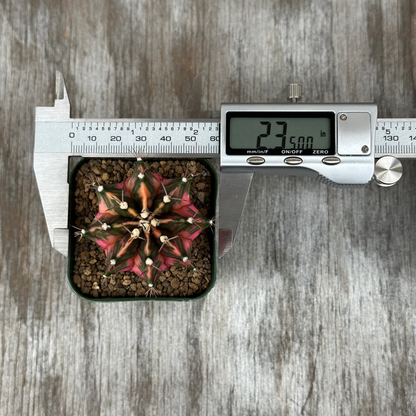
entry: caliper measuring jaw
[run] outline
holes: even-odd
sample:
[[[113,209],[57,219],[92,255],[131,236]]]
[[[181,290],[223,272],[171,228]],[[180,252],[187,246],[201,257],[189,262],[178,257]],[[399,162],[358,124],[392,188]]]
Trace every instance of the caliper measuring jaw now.
[[[68,256],[69,234],[69,226],[68,222],[69,214],[69,199],[68,166],[70,154],[63,152],[54,152],[54,148],[48,147],[48,141],[44,142],[45,137],[38,130],[39,123],[64,122],[70,122],[70,103],[67,92],[62,73],[58,71],[56,72],[55,99],[54,107],[37,107],[35,118],[36,122],[35,137],[34,160],[34,169],[50,239],[53,248],[55,249],[66,257]]]
[[[56,96],[54,107],[36,107],[34,169],[52,247],[68,257],[69,237],[69,174],[74,160],[81,157],[100,158],[131,158],[135,152],[150,158],[218,159],[216,165],[220,180],[217,203],[218,257],[222,257],[233,246],[246,201],[254,172],[277,175],[311,176],[330,186],[363,186],[373,179],[379,186],[393,186],[402,176],[402,166],[397,157],[416,158],[416,119],[377,119],[377,105],[368,103],[328,104],[296,104],[302,95],[299,84],[290,84],[289,104],[222,104],[220,112],[211,113],[211,118],[166,120],[158,119],[70,119],[70,103],[62,74],[56,71]]]

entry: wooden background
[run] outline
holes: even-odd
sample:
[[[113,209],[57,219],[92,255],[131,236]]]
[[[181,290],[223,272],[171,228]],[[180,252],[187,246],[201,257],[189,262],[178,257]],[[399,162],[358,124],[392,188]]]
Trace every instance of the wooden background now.
[[[386,190],[373,184],[364,189],[332,189],[306,178],[255,176],[235,248],[219,262],[217,285],[207,298],[190,304],[161,303],[89,304],[72,294],[66,282],[66,260],[51,248],[33,171],[34,107],[53,105],[54,69],[64,72],[75,117],[182,117],[186,110],[194,79],[201,74],[202,108],[216,110],[222,102],[285,100],[282,91],[290,81],[304,84],[304,101],[331,102],[376,101],[380,117],[415,117],[416,45],[416,6],[414,0],[255,0],[109,0],[105,2],[97,0],[0,0],[0,181],[1,196],[0,281],[0,415],[345,415],[414,415],[416,411],[416,257],[415,253],[416,162],[406,161],[404,177],[397,186]]]

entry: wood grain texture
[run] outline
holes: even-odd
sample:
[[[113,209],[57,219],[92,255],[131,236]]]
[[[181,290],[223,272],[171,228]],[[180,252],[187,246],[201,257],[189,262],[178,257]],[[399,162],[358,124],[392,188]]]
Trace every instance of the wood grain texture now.
[[[414,415],[416,411],[416,282],[415,161],[404,162],[405,174],[398,186],[385,190],[373,184],[364,189],[330,189],[307,178],[255,176],[235,247],[219,264],[217,284],[209,296],[193,304],[151,303],[99,305],[86,303],[72,294],[66,282],[66,260],[51,248],[33,171],[34,107],[52,105],[55,68],[64,72],[75,117],[179,117],[186,113],[194,79],[200,75],[201,104],[204,109],[219,109],[221,102],[285,100],[282,91],[289,82],[302,82],[305,101],[377,101],[380,117],[410,117],[415,115],[416,37],[416,7],[413,0],[354,0],[280,1],[195,0],[24,1],[0,0],[0,185],[4,195],[1,199],[0,276],[0,415],[356,415]]]

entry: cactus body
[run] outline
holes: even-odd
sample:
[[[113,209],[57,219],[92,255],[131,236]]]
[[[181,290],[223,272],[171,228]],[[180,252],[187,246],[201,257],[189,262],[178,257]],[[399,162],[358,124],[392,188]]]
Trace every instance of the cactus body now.
[[[186,177],[175,179],[166,179],[159,175],[146,171],[142,158],[137,158],[133,174],[122,183],[106,185],[93,184],[98,199],[99,211],[92,223],[78,234],[97,243],[105,251],[107,258],[105,276],[121,271],[132,271],[146,280],[150,289],[150,295],[156,295],[154,284],[160,274],[173,265],[192,267],[191,257],[192,241],[206,228],[214,222],[201,215],[190,199],[190,189],[192,177]]]

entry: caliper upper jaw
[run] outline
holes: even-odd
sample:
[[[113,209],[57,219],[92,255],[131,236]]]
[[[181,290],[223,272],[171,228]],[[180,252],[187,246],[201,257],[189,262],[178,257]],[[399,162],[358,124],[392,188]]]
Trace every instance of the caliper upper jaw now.
[[[41,121],[66,121],[70,120],[70,103],[63,75],[60,71],[56,71],[55,92],[55,102],[53,107],[36,107],[36,122]]]
[[[229,251],[233,245],[246,201],[253,176],[253,173],[235,173],[221,172],[219,190],[219,205],[220,209],[219,224],[219,247],[218,254],[219,258]]]

